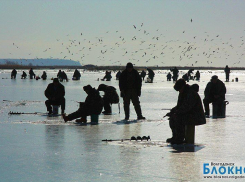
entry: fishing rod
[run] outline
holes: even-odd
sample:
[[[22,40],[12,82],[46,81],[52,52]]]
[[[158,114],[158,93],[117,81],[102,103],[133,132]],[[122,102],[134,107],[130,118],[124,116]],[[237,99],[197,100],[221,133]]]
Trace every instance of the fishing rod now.
[[[107,139],[101,140],[107,142],[119,141],[123,142],[124,141],[142,141],[146,140],[147,141],[151,140],[150,136],[145,137],[147,136],[140,137],[140,136],[137,137],[133,136],[129,139]]]
[[[30,113],[18,112],[13,112],[11,111],[7,114],[12,115],[17,115],[28,114],[32,115],[31,114],[37,115],[35,114],[45,114],[47,113],[37,112]]]
[[[170,116],[170,114],[168,113],[162,118],[164,118],[168,116]],[[162,120],[157,126],[161,125],[163,122]]]

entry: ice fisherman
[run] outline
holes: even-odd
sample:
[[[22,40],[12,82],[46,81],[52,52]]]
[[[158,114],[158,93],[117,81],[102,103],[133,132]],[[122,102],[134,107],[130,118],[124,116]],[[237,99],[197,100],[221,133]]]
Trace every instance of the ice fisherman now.
[[[45,80],[47,79],[47,74],[44,70],[43,73],[41,77],[44,81]]]
[[[13,69],[11,73],[11,79],[16,79],[17,72],[16,69]]]
[[[86,117],[93,114],[98,115],[101,113],[101,112],[103,108],[103,100],[100,95],[98,90],[95,90],[97,89],[91,87],[91,85],[88,85],[83,87],[83,89],[87,94],[87,98],[86,96],[85,102],[81,102],[80,107],[78,110],[72,113],[67,116],[64,114],[63,113],[63,118],[65,122],[75,120],[73,119],[82,118],[75,121],[77,122],[81,122],[86,123],[87,121]]]
[[[35,79],[35,75],[36,76],[32,68],[29,70],[30,79],[34,79],[33,78]]]
[[[173,72],[173,81],[177,81],[179,72],[180,71],[176,68],[178,67],[174,67],[174,68],[169,70],[172,72]]]
[[[81,75],[79,71],[77,69],[74,71],[73,78],[71,79],[76,80],[80,80]]]
[[[227,64],[224,70],[226,75],[226,82],[229,82],[230,68],[228,66]]]
[[[111,108],[111,104],[114,104],[119,103],[119,97],[118,95],[115,87],[106,85],[104,84],[100,84],[97,90],[99,91],[103,91],[104,93],[103,99],[104,107],[104,111],[102,113],[106,115],[110,115],[112,112]]]
[[[105,75],[102,80],[103,82],[106,78],[106,81],[110,81],[112,77],[111,74],[111,72],[110,71],[106,71]]]
[[[122,73],[119,80],[119,86],[121,93],[121,97],[123,98],[124,102],[124,108],[125,116],[125,120],[128,120],[130,116],[130,100],[131,100],[133,104],[137,115],[137,120],[144,119],[146,118],[142,116],[142,113],[139,98],[141,96],[141,92],[142,82],[141,78],[138,72],[138,71],[133,68],[133,64],[129,62],[128,64],[127,62],[126,68]]]
[[[219,80],[217,75],[214,75],[208,83],[204,91],[204,97],[203,102],[205,110],[205,113],[206,117],[209,117],[210,113],[209,104],[215,102],[219,105],[218,106],[219,109],[217,114],[220,115],[221,115],[221,113],[222,105],[225,99],[226,89],[225,84],[220,80]]]
[[[142,79],[143,82],[146,75],[146,73],[143,69],[140,75]]]
[[[167,77],[167,81],[171,81],[172,76],[170,72],[169,72],[166,77]]]
[[[173,144],[180,144],[184,143],[185,135],[185,125],[199,125],[206,124],[206,119],[205,117],[201,99],[199,95],[196,91],[195,88],[191,87],[187,84],[186,83],[184,79],[180,79],[174,84],[174,89],[179,92],[179,94],[177,104],[174,108],[171,109],[169,113],[167,113],[167,116],[169,116],[169,124],[172,131],[172,137],[167,139],[167,142]]]
[[[201,72],[197,71],[194,77],[194,80],[195,78],[198,82],[200,79],[200,73]]]
[[[54,78],[52,83],[49,84],[45,91],[45,96],[49,99],[47,100],[46,100],[45,104],[47,108],[48,114],[52,114],[52,109],[51,105],[61,105],[61,113],[64,114],[65,110],[65,87],[59,82],[58,78]]]
[[[26,79],[27,75],[24,70],[21,76],[21,79]]]
[[[151,83],[153,83],[153,81],[155,74],[153,70],[149,68],[147,68],[148,74],[149,79],[150,77]]]

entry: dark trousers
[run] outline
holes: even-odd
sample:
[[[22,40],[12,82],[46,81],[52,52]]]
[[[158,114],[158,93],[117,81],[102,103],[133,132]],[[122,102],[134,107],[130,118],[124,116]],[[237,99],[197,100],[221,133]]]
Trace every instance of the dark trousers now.
[[[151,83],[153,83],[154,76],[153,78],[153,76],[149,76],[150,80],[151,78]]]
[[[130,89],[125,91],[125,94],[123,98],[124,102],[124,106],[125,116],[127,118],[129,118],[130,114],[130,100],[131,100],[134,106],[137,116],[140,117],[142,116],[141,108],[139,98],[137,94],[137,90],[133,89]]]
[[[33,79],[34,76],[34,80],[35,78],[35,74],[33,75],[31,73],[30,78],[31,79]]]
[[[53,101],[54,100],[46,100],[45,102],[46,108],[47,106],[47,111],[52,111],[52,109],[51,105],[61,105],[61,110],[64,111],[65,109],[65,98],[61,98],[61,99]]]
[[[203,100],[203,102],[205,110],[205,115],[209,115],[210,113],[209,104],[215,102],[218,104],[218,113],[216,114],[221,115],[222,110],[222,106],[224,99],[222,98],[218,98],[216,99],[208,97],[205,97]]]
[[[76,111],[68,115],[68,118],[70,121],[81,117],[85,119],[86,119],[87,116],[92,114],[90,113],[86,110],[86,109],[83,104],[80,104],[80,108]]]
[[[108,99],[104,98],[103,99],[104,107],[104,111],[107,113],[111,113],[112,112],[111,109],[111,103]]]
[[[174,75],[173,77],[173,81],[177,81],[178,77],[178,75]]]
[[[184,141],[185,135],[185,125],[183,120],[181,116],[175,116],[177,117],[170,116],[169,121],[169,125],[172,131],[172,137],[174,141],[180,141],[180,142]]]
[[[229,81],[229,73],[226,73],[226,81]]]
[[[16,75],[11,75],[11,79],[16,79]]]

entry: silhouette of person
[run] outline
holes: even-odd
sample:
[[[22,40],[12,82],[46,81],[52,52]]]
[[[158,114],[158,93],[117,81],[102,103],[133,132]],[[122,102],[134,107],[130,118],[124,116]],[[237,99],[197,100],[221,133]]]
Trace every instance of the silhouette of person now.
[[[16,69],[13,69],[11,73],[11,79],[16,79],[17,72]]]
[[[52,114],[52,109],[51,105],[61,105],[61,113],[63,114],[65,110],[65,97],[64,99],[65,93],[65,87],[59,82],[58,78],[54,78],[53,83],[50,83],[46,89],[44,93],[45,93],[45,96],[49,99],[47,100],[46,100],[45,104],[47,108],[48,114]]]
[[[77,69],[74,71],[73,78],[71,79],[76,80],[80,80],[81,75],[79,71]]]
[[[119,86],[121,93],[121,97],[123,97],[124,103],[125,120],[128,120],[130,115],[130,107],[129,109],[130,104],[130,100],[132,100],[137,116],[138,120],[143,119],[145,119],[146,118],[142,116],[142,113],[139,98],[141,96],[141,92],[142,82],[141,78],[139,75],[138,71],[133,68],[133,64],[131,63],[127,63],[126,68],[122,73],[119,80]]]
[[[41,77],[44,81],[45,80],[47,79],[47,75],[45,71],[43,71],[43,73]]]
[[[194,79],[195,77],[198,82],[200,79],[200,73],[201,72],[197,71],[194,77]]]
[[[213,76],[212,76],[211,80],[207,85],[204,91],[204,96],[205,96],[203,100],[205,111],[206,118],[207,116],[208,118],[210,114],[209,105],[211,103],[216,102],[218,105],[219,110],[218,111],[217,115],[219,116],[221,115],[221,111],[223,102],[225,99],[226,89],[225,85],[222,81],[217,78],[219,77],[215,75]]]
[[[226,82],[229,82],[230,68],[228,66],[227,64],[224,70],[226,75]]]
[[[35,79],[36,74],[35,76],[33,69],[31,68],[29,72],[30,78],[30,79],[34,79],[33,78]]]
[[[147,68],[148,73],[148,77],[151,79],[151,83],[153,83],[153,81],[155,74],[153,70],[149,68]]]
[[[21,79],[26,79],[27,75],[24,70],[21,76]]]
[[[104,81],[106,78],[106,81],[110,81],[112,77],[111,74],[111,72],[110,71],[106,71],[104,78],[102,80]]]
[[[111,110],[111,104],[115,103],[119,103],[119,97],[118,95],[115,87],[106,85],[104,84],[100,84],[97,90],[99,91],[103,91],[105,93],[103,97],[104,107],[104,111],[102,113],[106,115],[110,115],[112,111]]]
[[[178,67],[174,67],[174,68],[169,70],[172,72],[173,72],[173,81],[177,81],[179,72],[180,71],[176,68]]]
[[[167,77],[167,81],[171,81],[172,76],[170,72],[169,72],[166,77]]]
[[[166,142],[173,144],[180,144],[184,143],[185,135],[185,125],[199,125],[206,124],[206,121],[203,108],[201,99],[197,91],[198,85],[193,87],[193,84],[191,87],[187,84],[186,83],[184,79],[180,79],[174,84],[174,89],[179,92],[179,94],[177,104],[174,108],[172,108],[170,112],[165,115],[170,116],[169,121],[169,125],[172,131],[172,138],[168,138]]]
[[[83,87],[83,90],[88,94],[85,100],[85,102],[83,102],[80,104],[80,108],[76,111],[72,113],[67,116],[64,113],[63,118],[65,122],[73,120],[81,117],[81,119],[75,121],[78,122],[82,122],[86,123],[87,121],[87,116],[92,115],[99,115],[101,112],[103,108],[103,100],[100,95],[98,90],[95,90],[97,89],[91,87],[91,85],[88,85]]]
[[[140,75],[142,79],[143,82],[146,75],[146,73],[143,69]]]

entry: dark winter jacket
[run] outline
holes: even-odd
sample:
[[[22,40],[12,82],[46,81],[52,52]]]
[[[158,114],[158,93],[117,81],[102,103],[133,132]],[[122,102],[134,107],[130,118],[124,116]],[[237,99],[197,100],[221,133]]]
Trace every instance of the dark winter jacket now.
[[[230,68],[229,67],[225,67],[224,71],[225,71],[226,74],[229,74],[230,72]]]
[[[85,100],[84,107],[86,111],[86,113],[99,115],[102,111],[103,107],[103,100],[100,95],[98,91],[94,88],[89,91],[88,95]]]
[[[119,101],[119,95],[117,93],[116,88],[115,88],[111,86],[107,86],[104,92],[105,92],[104,97],[103,96],[104,100],[110,101],[108,102],[110,103],[118,103]]]
[[[148,70],[148,74],[150,78],[153,78],[155,75],[154,71],[151,69],[146,69]]]
[[[55,101],[57,101],[61,99],[62,98],[64,98],[65,94],[65,88],[60,82],[55,88],[54,83],[50,83],[45,91],[45,96],[49,99],[55,98]]]
[[[184,89],[183,93],[180,93],[178,99],[177,106],[170,111],[180,116],[184,121],[186,126],[187,125],[199,125],[206,124],[206,119],[205,117],[201,99],[198,93],[192,89],[191,90],[189,85],[186,85]]]
[[[140,94],[142,85],[142,81],[140,76],[137,70],[133,69],[131,73],[132,73],[133,81],[132,88],[129,88],[128,77],[128,76],[130,73],[126,70],[123,71],[119,79],[119,85],[120,91],[125,91],[129,89],[136,89],[138,93],[139,94]]]
[[[17,72],[14,68],[11,73],[11,77],[14,76],[16,76]]]
[[[218,95],[223,99],[225,100],[226,89],[225,85],[222,81],[218,79],[216,83],[209,82],[206,87],[204,93],[205,97],[214,98],[214,95]]]
[[[79,80],[81,76],[80,72],[76,69],[74,72],[73,77],[74,79],[74,77]]]

